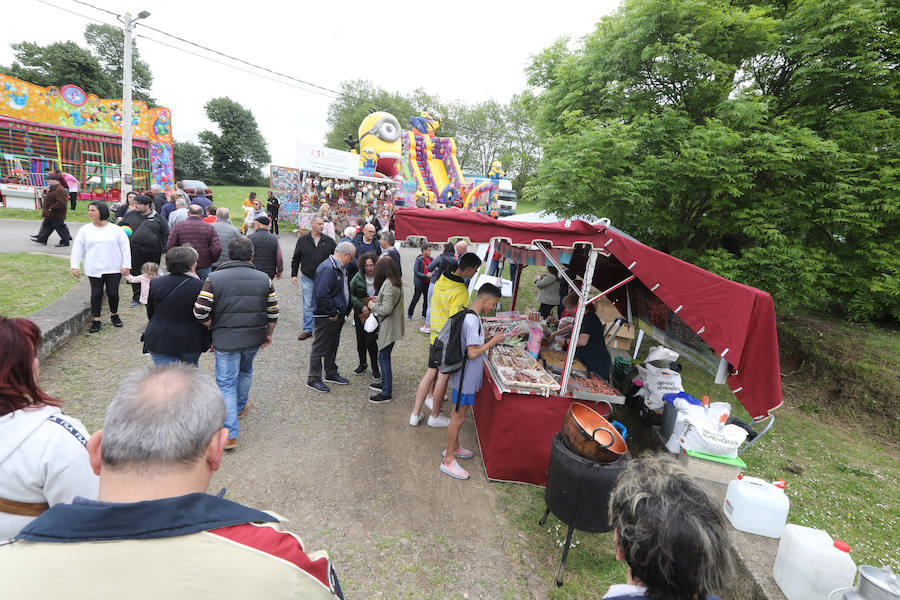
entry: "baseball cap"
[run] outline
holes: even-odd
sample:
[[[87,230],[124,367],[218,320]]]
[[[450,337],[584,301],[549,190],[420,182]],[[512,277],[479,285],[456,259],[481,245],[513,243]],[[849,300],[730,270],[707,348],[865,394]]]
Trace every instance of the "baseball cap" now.
[[[133,202],[148,205],[153,204],[153,200],[150,196],[142,194],[137,196]]]
[[[257,222],[264,225],[269,225],[270,221],[268,217],[264,216],[259,216],[254,220]]]

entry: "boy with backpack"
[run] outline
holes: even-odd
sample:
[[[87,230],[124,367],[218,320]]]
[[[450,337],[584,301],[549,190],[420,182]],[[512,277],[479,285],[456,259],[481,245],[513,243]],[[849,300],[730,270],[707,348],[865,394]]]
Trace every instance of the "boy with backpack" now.
[[[452,373],[450,377],[451,401],[455,404],[448,429],[447,442],[440,471],[454,478],[464,480],[469,479],[469,473],[459,465],[456,459],[472,458],[473,452],[459,445],[459,432],[465,421],[468,407],[474,405],[475,396],[481,387],[483,376],[483,355],[492,347],[503,341],[504,333],[497,333],[485,344],[480,314],[484,312],[492,312],[501,298],[501,291],[494,284],[483,284],[468,309],[454,315],[444,326],[436,344],[443,351],[441,363],[438,368],[443,373]]]

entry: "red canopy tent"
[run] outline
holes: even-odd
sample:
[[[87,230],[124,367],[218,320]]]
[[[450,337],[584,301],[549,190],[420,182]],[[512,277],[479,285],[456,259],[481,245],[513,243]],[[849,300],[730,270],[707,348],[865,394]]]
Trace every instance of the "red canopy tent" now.
[[[599,251],[605,258],[598,263],[592,281],[597,288],[605,290],[632,275],[715,352],[730,363],[729,386],[755,421],[764,418],[782,403],[780,372],[774,304],[768,293],[721,277],[647,246],[611,227],[573,220],[550,223],[532,223],[496,220],[486,215],[457,209],[436,210],[403,208],[395,212],[395,233],[397,238],[423,237],[431,241],[443,241],[462,236],[477,244],[500,239],[521,247],[540,244],[554,249],[553,254],[567,254],[563,251],[583,244]],[[623,286],[608,295],[613,300],[624,298],[628,288]],[[627,318],[625,302],[618,302],[619,311]],[[545,264],[532,259],[531,264]]]

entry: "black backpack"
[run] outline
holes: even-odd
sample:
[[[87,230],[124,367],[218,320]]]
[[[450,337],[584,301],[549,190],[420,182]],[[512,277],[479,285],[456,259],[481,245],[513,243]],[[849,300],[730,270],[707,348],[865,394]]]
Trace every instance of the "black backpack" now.
[[[467,356],[467,347],[462,338],[462,326],[466,316],[472,314],[477,316],[475,312],[470,309],[465,309],[453,315],[444,325],[434,343],[435,348],[440,352],[440,359],[438,363],[438,372],[446,374],[461,370],[460,378],[460,389],[464,379]],[[459,410],[459,399],[463,392],[459,389],[455,410]],[[479,318],[479,331],[481,326]]]

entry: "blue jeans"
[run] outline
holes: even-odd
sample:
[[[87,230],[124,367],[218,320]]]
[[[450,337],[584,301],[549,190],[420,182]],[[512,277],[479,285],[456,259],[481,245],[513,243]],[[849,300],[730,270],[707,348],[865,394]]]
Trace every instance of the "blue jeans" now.
[[[392,378],[391,353],[395,344],[392,343],[378,351],[378,365],[381,371],[381,394],[390,398],[392,394]]]
[[[310,334],[314,333],[314,319],[312,305],[314,289],[314,279],[301,274],[303,313],[303,331]]]
[[[241,350],[229,351],[222,351],[215,348],[215,374],[217,383],[224,396],[226,411],[225,426],[228,430],[228,439],[237,438],[239,429],[237,414],[246,407],[252,380],[253,366],[253,361],[260,348],[256,347]]]
[[[432,297],[435,285],[435,283],[433,282],[428,285],[427,299],[426,324],[426,326],[430,327],[430,321],[432,305]]]
[[[500,274],[499,261],[491,259],[488,274],[490,276],[499,276]]]
[[[154,353],[150,353],[151,358],[156,366],[165,365],[173,363],[181,362],[197,366],[198,364],[199,358],[202,353],[198,352],[191,353],[169,354]]]
[[[205,281],[212,270],[212,266],[204,268],[196,268],[196,273],[198,277],[201,281]]]

